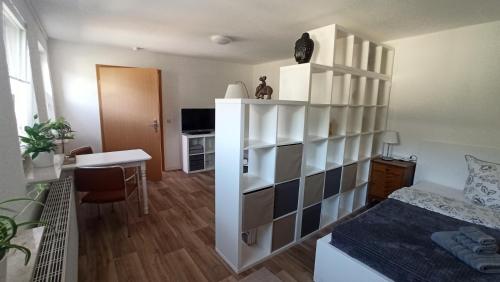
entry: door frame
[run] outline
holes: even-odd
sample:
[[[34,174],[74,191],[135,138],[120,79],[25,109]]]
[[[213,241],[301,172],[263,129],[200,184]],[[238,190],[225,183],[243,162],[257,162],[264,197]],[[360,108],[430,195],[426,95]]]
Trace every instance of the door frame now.
[[[165,172],[165,152],[164,141],[165,135],[164,137],[163,118],[163,102],[162,95],[163,91],[162,84],[162,74],[160,69],[153,68],[151,69],[156,69],[159,79],[159,91],[158,95],[159,101],[159,117],[161,140],[161,170]],[[100,79],[100,67],[115,68],[142,68],[140,67],[135,67],[121,66],[100,64],[96,64],[97,89],[98,91],[99,115],[100,126],[101,136],[101,141],[102,149],[104,152],[106,147],[104,139],[104,132],[102,124],[103,124],[102,105]]]

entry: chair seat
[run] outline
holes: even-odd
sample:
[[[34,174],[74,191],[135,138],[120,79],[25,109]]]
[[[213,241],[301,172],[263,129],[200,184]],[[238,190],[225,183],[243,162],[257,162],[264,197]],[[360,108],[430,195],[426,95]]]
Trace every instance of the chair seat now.
[[[85,193],[85,194],[81,199],[81,203],[107,203],[121,201],[125,200],[124,190],[113,190],[111,191],[96,192],[94,191]],[[134,183],[127,183],[127,194],[130,195],[138,188]]]

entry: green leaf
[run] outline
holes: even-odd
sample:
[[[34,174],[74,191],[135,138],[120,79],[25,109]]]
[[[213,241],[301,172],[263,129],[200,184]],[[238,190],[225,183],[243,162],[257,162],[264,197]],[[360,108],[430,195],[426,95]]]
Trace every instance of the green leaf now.
[[[0,244],[4,243],[8,243],[17,233],[17,226],[14,220],[9,217],[0,215],[0,225],[4,227],[4,228],[9,227],[13,230],[12,231],[10,234],[4,234],[3,238],[1,238],[0,243]]]
[[[7,244],[1,245],[0,243],[0,248],[15,249],[16,249],[24,253],[25,255],[25,260],[24,264],[27,265],[31,257],[31,253],[29,249],[23,246],[18,245],[14,244]]]
[[[20,201],[35,201],[32,198],[24,197],[20,198],[15,198],[7,200],[0,202],[0,205],[2,205],[6,203],[8,203]]]

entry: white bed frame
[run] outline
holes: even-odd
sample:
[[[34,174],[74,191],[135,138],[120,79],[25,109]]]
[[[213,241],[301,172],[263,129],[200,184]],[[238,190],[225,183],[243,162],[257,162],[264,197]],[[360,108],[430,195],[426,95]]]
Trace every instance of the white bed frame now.
[[[457,189],[462,189],[466,178],[466,166],[464,156],[466,154],[470,154],[487,161],[500,163],[500,148],[489,148],[465,145],[453,144],[431,141],[425,141],[420,144],[416,180],[425,180]],[[393,281],[379,272],[373,269],[362,262],[352,257],[330,244],[331,233],[317,240],[314,274],[314,282],[325,282],[336,281],[349,282],[368,281],[372,282],[387,281]]]

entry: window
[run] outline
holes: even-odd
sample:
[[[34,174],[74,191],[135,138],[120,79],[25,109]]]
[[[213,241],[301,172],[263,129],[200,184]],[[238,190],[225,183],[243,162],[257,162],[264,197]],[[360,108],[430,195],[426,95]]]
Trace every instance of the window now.
[[[31,70],[29,58],[29,53],[25,28],[8,7],[4,3],[3,8],[3,21],[4,41],[10,81],[11,90],[14,102],[18,130],[19,134],[23,134],[24,130],[24,126],[32,124],[33,120],[33,116],[36,111],[36,102],[32,85],[31,76]]]
[[[40,55],[41,63],[42,76],[43,80],[44,91],[47,109],[48,118],[54,120],[55,118],[54,102],[52,86],[48,59],[48,55],[43,46],[39,41],[38,43],[38,47]]]

